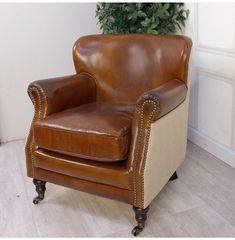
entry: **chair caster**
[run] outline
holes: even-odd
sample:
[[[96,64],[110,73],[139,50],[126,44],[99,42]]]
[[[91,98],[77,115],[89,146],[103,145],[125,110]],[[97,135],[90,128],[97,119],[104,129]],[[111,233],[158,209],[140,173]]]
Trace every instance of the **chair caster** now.
[[[145,224],[145,222],[147,219],[147,213],[149,209],[149,207],[148,207],[144,209],[143,208],[133,207],[133,209],[135,213],[135,218],[136,220],[138,225],[137,226],[133,228],[132,233],[134,236],[138,236],[140,232],[142,232],[144,228]]]
[[[177,179],[178,177],[177,172],[175,171],[169,180],[169,181],[173,181]]]
[[[33,203],[36,204],[40,204],[38,203],[44,199],[44,196],[46,188],[45,186],[46,182],[44,181],[39,180],[35,179],[34,178],[33,183],[34,183],[36,187],[36,191],[38,194],[38,196],[33,199]]]
[[[137,226],[135,227],[134,227],[131,233],[134,235],[132,236],[138,236],[140,232],[142,232],[143,230],[144,229]]]
[[[43,198],[37,197],[36,196],[33,200],[33,202],[35,205],[40,203],[39,202],[43,200]]]

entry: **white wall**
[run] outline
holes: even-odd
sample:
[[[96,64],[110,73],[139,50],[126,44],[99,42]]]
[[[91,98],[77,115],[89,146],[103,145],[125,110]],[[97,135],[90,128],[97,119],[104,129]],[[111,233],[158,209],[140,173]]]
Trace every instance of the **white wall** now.
[[[195,143],[229,164],[235,167],[235,66],[235,3],[191,3],[186,6],[190,9],[190,17],[187,32],[193,39],[194,44],[193,53],[193,63],[191,83],[191,90],[188,138]]]
[[[27,87],[30,82],[36,80],[75,73],[72,60],[72,50],[73,44],[79,36],[98,33],[97,21],[95,18],[95,3],[0,3],[0,137],[1,141],[7,141],[26,137],[33,114],[33,107],[27,94]]]

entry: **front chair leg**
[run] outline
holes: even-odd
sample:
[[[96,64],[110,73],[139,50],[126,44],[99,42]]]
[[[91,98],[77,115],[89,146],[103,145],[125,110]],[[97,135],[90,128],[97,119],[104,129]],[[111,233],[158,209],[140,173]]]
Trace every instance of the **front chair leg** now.
[[[175,171],[169,180],[169,181],[173,181],[177,179],[178,177],[177,172]]]
[[[133,208],[133,209],[135,213],[135,218],[137,222],[138,225],[137,226],[133,228],[132,233],[135,236],[139,235],[139,233],[143,231],[145,224],[145,222],[147,218],[147,213],[149,209],[149,207],[145,208],[145,209],[134,207]]]
[[[38,194],[38,196],[33,199],[33,203],[36,204],[37,204],[44,199],[44,196],[46,188],[46,182],[41,180],[35,179],[33,179],[33,182],[36,187],[36,191]]]

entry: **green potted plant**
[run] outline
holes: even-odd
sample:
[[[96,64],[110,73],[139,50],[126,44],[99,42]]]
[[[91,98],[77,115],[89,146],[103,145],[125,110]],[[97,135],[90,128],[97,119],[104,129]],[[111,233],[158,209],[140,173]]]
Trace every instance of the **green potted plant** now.
[[[185,10],[183,3],[97,3],[96,15],[101,29],[104,34],[121,34],[136,33],[159,34],[173,34],[177,32],[177,30],[182,30],[185,26],[185,22],[189,14],[189,10]]]

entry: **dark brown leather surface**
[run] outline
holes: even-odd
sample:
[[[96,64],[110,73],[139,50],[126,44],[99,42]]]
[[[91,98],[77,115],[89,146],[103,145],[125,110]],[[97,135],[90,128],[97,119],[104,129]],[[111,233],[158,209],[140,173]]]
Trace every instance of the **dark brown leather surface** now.
[[[33,163],[32,159],[35,146],[33,128],[35,121],[42,119],[51,114],[57,112],[86,103],[92,102],[96,100],[96,85],[94,80],[88,73],[83,73],[74,75],[43,80],[39,80],[31,83],[28,88],[28,93],[31,100],[34,106],[34,115],[31,126],[29,134],[27,140],[25,150],[27,169],[27,176],[33,177],[34,173],[33,168]]]
[[[166,114],[171,111],[181,103],[184,101],[187,93],[187,87],[183,81],[177,79],[173,79],[162,85],[141,95],[137,102],[138,108],[142,108],[143,107],[144,114],[151,115],[154,108],[154,104],[155,104],[158,109],[158,111],[154,111],[154,113],[151,118],[152,118],[152,123]]]
[[[53,183],[78,190],[85,192],[94,194],[103,197],[120,201],[125,203],[132,204],[133,204],[134,200],[134,195],[133,191],[123,189],[102,184],[84,180],[81,180],[81,179],[68,176],[53,172],[38,168],[34,168],[34,177],[38,179]]]
[[[41,98],[41,102],[44,103],[44,98],[46,101],[46,106],[44,106],[47,111],[46,115],[47,115],[80,105],[96,101],[96,86],[95,81],[89,74],[85,73],[81,73],[79,74],[43,80],[40,80],[33,82],[29,85],[29,89],[32,88],[37,88],[40,94]]]
[[[36,122],[34,125],[34,137],[36,143],[39,147],[59,152],[84,158],[110,162],[126,159],[128,155],[131,137],[131,125],[134,108],[132,105],[105,103],[96,102],[84,105],[54,114]]]
[[[192,44],[190,39],[184,36],[170,35],[133,34],[132,34],[125,35],[94,35],[81,37],[74,45],[74,61],[77,72],[88,72],[93,75],[96,80],[97,86],[97,101],[133,103],[145,92],[155,88],[175,78],[184,81],[187,85],[187,76],[189,52]]]
[[[126,161],[121,161],[113,163],[101,162],[83,159],[75,157],[67,156],[60,154],[54,153],[46,150],[40,149],[34,152],[35,160],[35,166],[43,169],[56,172],[62,174],[81,179],[99,183],[125,189],[132,190],[132,185],[130,180],[132,176],[128,171],[126,167]]]

